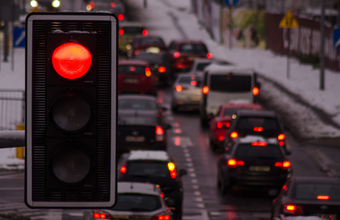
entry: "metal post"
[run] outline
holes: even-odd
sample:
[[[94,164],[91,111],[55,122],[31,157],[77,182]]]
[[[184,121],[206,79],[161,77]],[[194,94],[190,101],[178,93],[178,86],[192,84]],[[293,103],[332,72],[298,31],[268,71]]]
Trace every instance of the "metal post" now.
[[[222,31],[223,29],[223,13],[224,1],[222,0],[220,0],[220,14],[219,18],[220,17],[219,21],[220,29],[219,34],[220,32],[220,44],[223,44],[224,42]]]
[[[147,8],[147,0],[144,0],[144,8]]]
[[[320,23],[321,35],[320,52],[320,77],[319,75],[320,90],[324,90],[324,54],[324,34],[325,36],[324,29],[325,11],[325,0],[321,0],[321,19]]]
[[[288,44],[287,59],[287,79],[291,78],[290,77],[290,44],[291,40],[290,37],[291,39],[290,32],[291,28],[287,28],[287,32]]]
[[[8,62],[9,47],[9,43],[8,28],[9,28],[8,21],[5,21],[4,30],[3,28],[4,40],[4,60],[2,61],[7,62]]]
[[[229,5],[229,49],[232,49],[232,7],[233,6]]]

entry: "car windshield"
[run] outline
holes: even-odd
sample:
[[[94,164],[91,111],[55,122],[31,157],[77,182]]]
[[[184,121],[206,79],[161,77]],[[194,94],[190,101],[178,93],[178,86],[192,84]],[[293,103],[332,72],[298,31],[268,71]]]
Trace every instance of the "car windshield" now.
[[[208,53],[206,46],[202,44],[181,44],[179,47],[179,52],[183,52],[196,53]]]
[[[170,173],[168,168],[167,163],[163,162],[151,161],[142,161],[136,162],[138,161],[134,162],[130,162],[127,167],[127,171],[126,174],[127,176],[138,177],[170,177]]]
[[[143,45],[160,45],[165,46],[165,45],[162,39],[160,38],[141,38],[140,40],[140,44]]]
[[[225,74],[227,75],[211,75],[210,78],[210,89],[211,91],[230,92],[250,92],[251,90],[251,76],[243,75]]]
[[[123,211],[142,212],[149,212],[154,211],[161,208],[162,204],[159,196],[154,195],[140,194],[121,194],[121,193],[117,195],[117,201],[116,205],[110,210],[119,211]]]
[[[135,35],[138,34],[142,34],[144,29],[143,27],[136,27],[130,26],[132,27],[123,27],[124,33],[125,34],[131,34]]]
[[[327,198],[327,200],[340,201],[340,185],[336,184],[326,183],[298,183],[296,186],[295,192],[295,196],[293,196],[297,199],[312,200],[318,200],[318,196],[326,196],[321,198],[319,197],[319,199],[323,199]],[[326,197],[328,196],[330,197],[328,198]]]
[[[236,126],[235,127],[236,130],[240,132],[251,132],[255,131],[259,132],[259,134],[262,132],[279,132],[281,131],[280,127],[276,118],[256,117],[240,117],[238,121]]]
[[[121,110],[158,110],[156,101],[152,100],[140,99],[125,99],[119,98],[118,101],[118,109]]]
[[[250,144],[242,144],[237,147],[235,154],[236,157],[249,158],[271,159],[276,159],[285,157],[284,156],[282,152],[282,151],[278,145],[273,145],[269,144],[266,146],[254,146]]]
[[[145,72],[145,68],[146,68],[145,66],[135,65],[119,65],[118,69],[118,73],[120,74],[124,73],[125,75],[126,73],[133,74],[143,74],[144,76]]]

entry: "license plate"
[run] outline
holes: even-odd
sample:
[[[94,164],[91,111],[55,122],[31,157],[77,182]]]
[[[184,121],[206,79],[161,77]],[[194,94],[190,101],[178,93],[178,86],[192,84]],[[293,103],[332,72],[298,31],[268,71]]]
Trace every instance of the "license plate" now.
[[[126,136],[126,141],[129,142],[144,142],[145,138],[144,136]]]
[[[187,57],[189,58],[187,59],[192,61],[200,57]]]
[[[249,169],[249,171],[264,172],[269,172],[270,170],[270,166],[250,166]]]
[[[191,97],[191,100],[194,101],[200,101],[201,99],[201,97]]]
[[[146,49],[146,52],[151,53],[159,53],[160,52],[160,48],[158,47],[150,47]]]
[[[126,78],[125,77],[124,82],[127,83],[135,84],[139,82],[139,79],[137,78]]]

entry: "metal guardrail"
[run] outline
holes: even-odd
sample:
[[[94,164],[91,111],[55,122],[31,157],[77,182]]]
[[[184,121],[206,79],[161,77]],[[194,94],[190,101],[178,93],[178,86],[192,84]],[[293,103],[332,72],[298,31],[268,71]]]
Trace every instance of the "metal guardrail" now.
[[[25,90],[12,90],[9,89],[5,90],[0,90],[0,130],[16,130],[16,126],[19,124],[24,124],[25,122]]]

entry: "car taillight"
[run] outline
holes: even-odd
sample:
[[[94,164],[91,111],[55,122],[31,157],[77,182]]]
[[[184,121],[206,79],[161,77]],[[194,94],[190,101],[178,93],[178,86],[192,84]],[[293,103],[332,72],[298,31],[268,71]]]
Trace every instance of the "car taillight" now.
[[[319,200],[328,200],[329,198],[329,196],[327,195],[318,195],[317,198]]]
[[[115,2],[111,2],[111,7],[115,8],[116,7],[116,3]]]
[[[258,132],[262,132],[263,130],[263,128],[261,127],[254,127],[253,130],[254,131]]]
[[[120,14],[117,16],[120,21],[123,21],[124,19],[124,15],[122,14]]]
[[[238,133],[234,131],[232,133],[231,131],[230,137],[233,138],[237,138],[238,137]]]
[[[162,66],[158,68],[158,72],[161,73],[162,73],[166,72],[166,68]]]
[[[301,207],[299,206],[298,206],[291,204],[284,204],[283,211],[283,213],[288,214],[300,215],[303,214],[303,211]]]
[[[122,29],[119,30],[119,35],[124,35],[124,30]]]
[[[290,161],[285,161],[281,162],[276,162],[274,165],[274,166],[284,168],[282,169],[287,169],[291,167],[291,165]]]
[[[164,192],[161,192],[160,196],[162,197],[160,198],[164,198]]]
[[[102,211],[93,211],[93,218],[98,219],[109,219],[113,218],[111,215],[106,212]]]
[[[166,212],[164,212],[153,216],[152,219],[153,220],[170,220],[170,214]]]
[[[137,51],[136,49],[134,52],[134,55],[138,55],[139,53],[138,49]]]
[[[142,36],[147,36],[148,32],[145,28],[142,33],[144,35]]]
[[[127,170],[127,163],[126,162],[120,167],[119,171],[121,171],[119,173],[120,177],[124,177],[125,174]]]
[[[156,126],[156,141],[163,141],[164,137],[163,135],[164,133],[163,128],[160,126]]]
[[[218,137],[219,141],[220,141],[224,140],[224,136],[222,135]]]
[[[227,163],[229,167],[233,167],[240,166],[244,165],[244,161],[239,161],[235,159],[229,159]]]
[[[208,86],[204,86],[202,89],[203,94],[208,94],[209,90],[209,87]]]
[[[284,146],[284,141],[279,141],[279,144],[280,146]]]
[[[175,167],[175,164],[171,162],[168,163],[168,168],[170,172],[170,174],[172,178],[176,178],[177,174]]]
[[[151,71],[149,67],[146,67],[145,70],[145,75],[148,77],[152,76],[151,75]]]
[[[175,52],[174,55],[175,59],[176,58],[180,57],[180,53],[179,52]]]
[[[178,85],[175,87],[175,88],[177,92],[181,92],[183,90],[182,86]]]
[[[222,126],[226,126],[223,128],[229,128],[230,126],[230,122],[217,122],[216,126],[218,127],[216,128],[220,128],[220,129],[224,127]]]
[[[251,145],[254,146],[267,146],[267,143],[265,142],[252,142]]]
[[[198,85],[197,84],[197,81],[191,81],[191,83],[190,84],[194,86]]]
[[[284,140],[285,139],[285,135],[283,134],[279,134],[281,135],[278,135],[277,139],[278,137],[278,140]]]
[[[212,54],[210,53],[208,53],[207,56],[208,59],[211,59],[212,58]]]
[[[253,91],[253,95],[256,96],[259,94],[259,88],[255,87],[254,87],[252,91]]]

